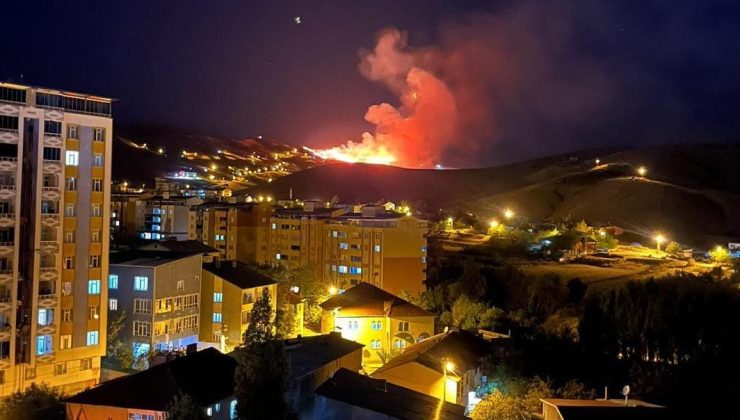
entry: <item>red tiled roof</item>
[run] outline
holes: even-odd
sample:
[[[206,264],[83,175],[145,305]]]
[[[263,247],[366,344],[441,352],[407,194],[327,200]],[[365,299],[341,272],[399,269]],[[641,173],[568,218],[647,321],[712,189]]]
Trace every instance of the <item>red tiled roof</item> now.
[[[434,317],[434,314],[418,306],[406,301],[371,284],[363,282],[351,288],[340,294],[331,297],[320,305],[324,310],[331,311],[335,309],[339,310],[341,316],[374,316],[407,317],[421,316],[426,317]]]

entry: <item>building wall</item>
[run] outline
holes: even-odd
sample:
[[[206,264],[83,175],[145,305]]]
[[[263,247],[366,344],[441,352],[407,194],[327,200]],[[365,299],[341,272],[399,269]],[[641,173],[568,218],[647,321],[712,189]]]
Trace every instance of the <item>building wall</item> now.
[[[15,177],[13,188],[0,188],[0,199],[12,203],[13,213],[5,213],[0,219],[0,228],[14,227],[14,241],[0,244],[0,257],[4,260],[0,269],[0,309],[5,327],[0,330],[0,395],[23,389],[35,382],[46,382],[69,392],[98,382],[100,357],[105,353],[106,320],[104,311],[94,320],[87,316],[90,306],[100,307],[107,299],[107,289],[102,281],[107,275],[107,261],[109,242],[110,175],[112,120],[109,116],[79,114],[59,108],[35,107],[37,93],[61,95],[61,92],[22,87],[26,92],[25,103],[0,101],[0,115],[18,118],[18,130],[0,130],[0,143],[17,146],[15,158],[3,158],[0,162],[0,171]],[[101,280],[101,287],[96,293],[88,294],[88,280]],[[98,332],[97,344],[87,345],[87,332]],[[70,177],[76,178],[75,189],[67,191],[65,180]],[[77,161],[67,165],[66,152],[76,153]],[[45,156],[45,148],[58,151],[58,159]],[[100,141],[93,141],[93,128],[102,129]],[[41,309],[51,321],[44,325],[39,322]],[[90,267],[90,255],[96,255],[99,267]],[[99,180],[100,191],[92,191],[92,179]],[[46,131],[47,124],[61,127],[59,132]],[[64,320],[61,315],[63,309],[69,310],[72,316]],[[42,353],[41,342],[50,344],[50,350]],[[74,209],[75,213],[65,216],[65,205]],[[71,348],[61,349],[62,335]],[[100,206],[99,213],[91,214],[92,205]],[[66,257],[71,260],[69,268],[62,268]],[[74,126],[78,135],[69,136],[69,129]],[[100,154],[100,161],[93,160],[93,154]],[[72,232],[73,237],[65,239],[66,232]],[[13,87],[1,83],[2,88]],[[99,98],[101,103],[110,100]]]
[[[439,372],[413,361],[372,375],[375,379],[384,379],[391,383],[407,388],[441,399],[445,398],[446,401],[462,405],[466,405],[466,401],[460,401],[458,400],[462,393],[458,393],[458,386],[460,383],[456,377],[448,376],[447,378]],[[447,386],[446,393],[444,388],[445,378]]]
[[[109,288],[110,298],[117,300],[117,311],[110,310],[110,302],[108,303],[109,317],[117,317],[125,310],[125,319],[118,340],[131,346],[136,351],[146,352],[153,344],[153,338],[151,333],[147,336],[140,336],[134,335],[134,322],[144,322],[149,323],[150,332],[153,332],[154,296],[154,285],[157,279],[154,267],[137,266],[122,264],[111,264],[108,283],[111,276],[117,276],[118,289]],[[134,280],[136,276],[148,277],[148,289],[144,291],[134,291]],[[134,299],[141,299],[149,302],[150,312],[135,311],[134,304]],[[134,348],[136,342],[144,345]]]
[[[223,205],[203,206],[194,206],[189,209],[188,239],[196,239],[219,250],[222,260],[237,260],[245,263],[258,264],[263,264],[267,262],[266,253],[268,238],[268,228],[269,216],[272,210],[268,204],[224,203]]]
[[[154,295],[153,310],[154,314],[153,337],[153,344],[162,348],[177,348],[198,342],[200,314],[202,263],[202,256],[198,254],[155,267]]]
[[[317,395],[316,401],[312,418],[319,420],[340,419],[367,420],[380,420],[393,419],[395,418],[384,414],[353,405],[347,404],[343,402]]]

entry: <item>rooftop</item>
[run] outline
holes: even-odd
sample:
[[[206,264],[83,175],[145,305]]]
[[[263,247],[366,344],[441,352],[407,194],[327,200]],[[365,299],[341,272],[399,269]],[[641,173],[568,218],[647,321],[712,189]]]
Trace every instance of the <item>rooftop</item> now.
[[[158,251],[137,250],[133,251],[115,252],[110,253],[110,265],[116,265],[154,267],[159,266],[197,255],[201,254],[201,252],[186,252]]]
[[[332,378],[326,381],[316,390],[316,394],[338,401],[381,413],[393,418],[412,420],[424,420],[432,418],[445,420],[460,419],[465,419],[463,406],[445,402],[431,396],[389,383],[384,380],[374,379],[343,368],[336,371]]]
[[[199,241],[195,240],[185,240],[181,241],[173,240],[165,240],[167,241],[154,242],[143,247],[147,250],[156,251],[169,251],[183,253],[199,253],[206,254],[219,252],[218,250]]]
[[[235,261],[225,261],[203,264],[203,270],[207,271],[243,289],[253,288],[275,284],[278,282],[265,275],[246,264]]]
[[[338,309],[342,316],[387,316],[391,317],[406,316],[423,316],[434,317],[434,314],[383,290],[369,283],[362,282],[340,294],[333,296],[324,302],[320,304],[321,308],[328,311]]]
[[[176,396],[188,394],[200,405],[205,406],[215,403],[232,395],[234,388],[233,380],[236,360],[212,348],[208,348],[199,352],[175,359],[134,374],[104,382],[90,389],[68,398],[66,402],[104,406],[164,411]]]
[[[297,338],[285,340],[286,350],[290,356],[292,368],[291,376],[295,378],[299,378],[308,374],[334,361],[355,351],[362,349],[364,345],[353,341],[342,338],[339,333],[329,333],[329,334]]]
[[[625,400],[594,400],[560,399],[549,398],[540,400],[545,404],[556,406],[563,420],[588,420],[592,419],[609,420],[660,420],[673,418],[670,413],[665,407],[648,403],[638,400],[629,400],[625,406]]]
[[[417,362],[441,373],[444,372],[443,360],[448,359],[455,365],[455,370],[465,371],[477,369],[481,364],[480,360],[488,354],[487,348],[490,344],[481,338],[467,331],[453,330],[444,333],[438,334],[408,347],[399,355],[390,360],[372,374],[375,375],[404,364],[411,362]]]

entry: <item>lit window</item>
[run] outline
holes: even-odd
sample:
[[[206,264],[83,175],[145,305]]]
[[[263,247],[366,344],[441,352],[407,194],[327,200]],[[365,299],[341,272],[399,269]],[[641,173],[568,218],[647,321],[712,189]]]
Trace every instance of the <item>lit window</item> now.
[[[94,155],[93,153],[93,166],[102,167],[103,165],[104,160],[103,159],[103,155],[99,153],[95,153]]]
[[[66,159],[65,161],[67,166],[78,166],[79,162],[79,152],[77,151],[73,151],[70,150],[66,151]]]
[[[110,274],[109,277],[109,289],[113,289],[114,290],[118,289],[118,275],[114,274]]]
[[[382,329],[382,325],[381,321],[372,321],[371,324],[371,329],[374,330],[378,331]]]
[[[421,251],[423,252],[427,252],[427,246],[425,245],[421,247]]]
[[[207,417],[208,416],[212,416],[213,412],[212,408],[210,407],[209,406],[206,410]]]
[[[218,292],[214,292],[214,302],[222,302],[223,298],[223,297],[222,293]]]
[[[349,248],[349,244],[347,243],[341,242],[343,243],[339,243],[339,248],[343,250],[347,250]]]
[[[398,339],[398,338],[394,340],[394,347],[397,349],[404,349],[406,346],[406,341],[402,339]]]
[[[213,322],[216,323],[221,323],[222,321],[222,314],[218,312],[214,312],[213,315]]]
[[[43,355],[52,353],[53,349],[52,346],[52,339],[50,335],[44,335],[40,336],[37,336],[36,347],[36,355]]]
[[[381,250],[381,246],[379,245],[375,245],[374,248],[374,252],[379,253]]]
[[[277,225],[276,223],[272,223],[271,228],[272,226],[272,230],[276,230],[277,229]]]
[[[118,300],[114,298],[110,298],[112,299],[109,299],[109,310],[114,311],[116,311],[118,306]]]
[[[99,332],[97,331],[88,331],[87,334],[87,338],[86,342],[88,346],[94,345],[98,345],[99,341]]]
[[[344,274],[346,274],[348,271],[348,267],[346,266],[341,265],[339,266],[338,267],[338,272]]]
[[[381,349],[381,344],[380,340],[371,340],[371,349],[372,349],[376,350]]]
[[[88,294],[91,295],[96,295],[100,294],[100,280],[89,280],[88,285]]]
[[[71,348],[72,336],[70,335],[62,335],[60,338],[60,349],[67,349]]]
[[[362,273],[362,269],[359,267],[350,267],[349,271],[351,275],[352,274],[360,274]]]
[[[134,290],[137,291],[147,291],[148,289],[148,277],[144,276],[135,276],[134,279]]]
[[[231,420],[233,420],[237,418],[237,413],[236,408],[237,402],[236,400],[232,400],[230,403],[230,411],[229,415]]]
[[[40,309],[38,312],[38,324],[43,326],[47,326],[53,324],[53,309]]]
[[[280,260],[281,259],[281,255],[280,253],[276,253],[276,257],[275,255],[276,260]]]

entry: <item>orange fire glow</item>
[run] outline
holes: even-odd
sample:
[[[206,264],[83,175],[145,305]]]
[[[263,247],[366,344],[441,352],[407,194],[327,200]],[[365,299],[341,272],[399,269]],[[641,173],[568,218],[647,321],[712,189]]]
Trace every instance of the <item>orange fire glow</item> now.
[[[349,140],[346,145],[339,146],[327,149],[322,149],[318,150],[307,148],[310,152],[319,157],[328,160],[333,160],[351,163],[362,163],[387,165],[394,164],[398,159],[382,145],[378,146],[365,143],[356,143]]]

